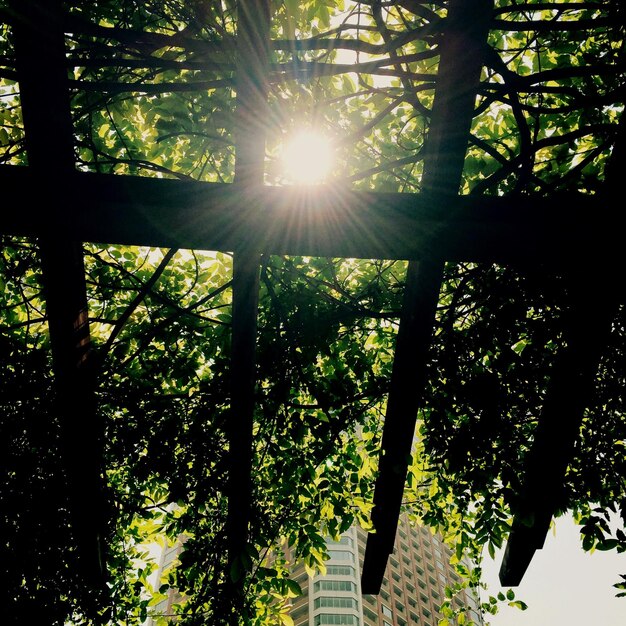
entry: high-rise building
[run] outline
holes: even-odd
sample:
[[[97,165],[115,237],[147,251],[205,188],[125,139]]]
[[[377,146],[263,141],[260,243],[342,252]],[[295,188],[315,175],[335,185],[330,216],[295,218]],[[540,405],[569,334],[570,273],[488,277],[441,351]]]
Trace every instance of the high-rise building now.
[[[176,563],[184,547],[185,537],[181,536],[172,546],[166,543],[161,552],[158,569],[155,575],[154,583],[158,588],[163,581],[163,577]],[[173,609],[173,605],[180,602],[182,597],[177,589],[170,588],[167,593],[166,597],[162,600],[152,609],[152,613],[157,616],[171,618],[173,623],[175,620],[175,614]],[[146,626],[155,626],[155,622],[151,617],[146,621]]]
[[[327,545],[330,558],[326,563],[326,573],[310,578],[302,565],[295,568],[293,575],[303,590],[302,596],[294,599],[290,613],[295,626],[321,626],[334,625],[357,626],[436,626],[441,616],[438,610],[445,597],[445,587],[458,581],[458,576],[449,563],[451,554],[449,548],[426,528],[411,525],[404,514],[399,521],[394,550],[388,562],[379,596],[361,594],[360,575],[365,551],[366,531],[354,527],[342,535],[339,541],[328,540]],[[471,619],[478,624],[482,624],[477,598],[471,590],[465,590],[452,601],[458,606],[467,606]]]
[[[445,597],[445,588],[460,580],[450,563],[451,551],[438,536],[432,534],[428,528],[412,525],[406,515],[400,515],[393,552],[390,556],[379,595],[362,595],[360,581],[366,543],[367,533],[359,527],[352,527],[336,541],[327,539],[327,548],[329,559],[326,563],[326,572],[310,577],[301,563],[292,571],[292,578],[298,582],[302,590],[302,595],[293,599],[290,614],[295,626],[437,626],[440,617],[439,608]],[[473,623],[482,624],[478,597],[468,589],[454,597],[453,603],[456,608],[466,606]],[[173,564],[183,548],[184,541],[178,541],[174,546],[166,547],[161,556],[158,577]],[[154,610],[155,615],[172,616],[172,604],[181,600],[180,596],[173,588],[166,597]],[[147,626],[151,626],[155,623],[150,619]]]

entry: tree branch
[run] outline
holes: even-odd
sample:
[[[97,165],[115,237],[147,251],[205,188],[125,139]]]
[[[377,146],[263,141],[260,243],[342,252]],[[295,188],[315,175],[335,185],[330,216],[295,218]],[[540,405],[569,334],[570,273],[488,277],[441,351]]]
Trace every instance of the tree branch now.
[[[134,312],[154,286],[159,279],[169,263],[179,250],[172,248],[166,252],[162,260],[152,274],[149,280],[145,282],[140,290],[126,308],[122,314],[116,321],[114,326],[110,333],[108,338],[101,351],[102,355],[99,361],[101,361],[111,348],[114,341]]]

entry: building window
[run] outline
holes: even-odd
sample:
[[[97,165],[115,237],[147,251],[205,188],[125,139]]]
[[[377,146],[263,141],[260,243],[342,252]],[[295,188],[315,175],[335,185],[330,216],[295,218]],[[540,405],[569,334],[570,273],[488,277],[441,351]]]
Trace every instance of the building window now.
[[[303,606],[299,607],[295,610],[290,611],[290,615],[294,622],[298,621],[302,617],[306,614],[308,617],[309,608],[306,602]]]
[[[382,612],[386,617],[393,618],[393,613],[392,613],[391,609],[384,605],[381,605]]]
[[[326,568],[326,575],[352,576],[356,575],[355,574],[355,570],[353,566],[328,565]]]
[[[402,612],[404,612],[404,608],[403,604],[398,601],[396,601],[395,606],[397,611]]]
[[[332,539],[327,539],[325,543],[329,546],[336,545],[345,545],[351,547],[353,547],[354,543],[352,538],[348,536],[343,536],[337,541],[336,541]]]
[[[296,582],[303,582],[303,581],[308,579],[309,577],[306,571],[302,571],[299,575],[295,577]]]
[[[376,623],[378,622],[378,615],[370,609],[364,605],[363,610],[364,614],[371,622]]]
[[[419,623],[419,618],[417,614],[411,611],[410,613],[410,617],[413,623]]]
[[[315,626],[328,625],[343,625],[358,626],[359,622],[357,616],[352,615],[327,614],[323,613],[315,616],[314,621]]]
[[[348,581],[323,580],[314,582],[314,592],[325,591],[337,591],[356,592],[356,586],[354,582]]]
[[[336,560],[349,561],[354,562],[354,555],[351,551],[328,550],[328,554],[331,560]]]
[[[357,609],[357,603],[354,598],[344,597],[326,597],[325,596],[314,599],[314,609],[323,608],[346,608]]]

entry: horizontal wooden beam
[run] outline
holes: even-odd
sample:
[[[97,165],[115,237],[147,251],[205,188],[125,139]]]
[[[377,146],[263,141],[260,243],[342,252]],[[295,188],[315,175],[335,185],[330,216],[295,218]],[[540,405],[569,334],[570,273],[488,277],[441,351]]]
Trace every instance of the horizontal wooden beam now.
[[[41,191],[45,181],[28,167],[1,166],[0,175],[4,209],[0,215],[0,234],[35,236],[59,231],[79,241],[229,251],[244,247],[271,254],[392,259],[440,258],[445,260],[508,263],[528,262],[566,264],[577,257],[621,262],[622,235],[614,208],[590,195],[560,194],[545,198],[525,196],[510,198],[498,197],[448,196],[444,200],[415,194],[358,192],[333,186],[308,188],[264,187],[252,209],[248,197],[232,185],[213,183],[75,172],[57,181],[53,189]]]

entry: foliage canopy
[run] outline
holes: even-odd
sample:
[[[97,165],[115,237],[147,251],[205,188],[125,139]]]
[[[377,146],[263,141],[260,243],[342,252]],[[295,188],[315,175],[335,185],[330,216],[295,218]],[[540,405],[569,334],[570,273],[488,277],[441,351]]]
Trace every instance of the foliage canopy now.
[[[214,623],[224,615],[220,600],[227,577],[246,576],[245,623],[266,624],[285,614],[284,599],[296,590],[280,557],[270,566],[266,557],[286,537],[295,555],[313,569],[324,564],[324,535],[337,535],[355,522],[367,526],[406,269],[406,262],[266,256],[261,263],[256,405],[253,454],[254,505],[246,560],[239,571],[227,571],[224,541],[232,266],[230,253],[113,246],[86,242],[85,260],[92,335],[97,356],[98,414],[105,426],[105,462],[108,485],[111,600],[99,605],[115,624],[141,624],[171,584],[184,592],[183,624]],[[447,264],[438,308],[425,391],[405,505],[417,520],[439,530],[457,549],[478,561],[484,544],[491,551],[506,539],[521,490],[520,480],[554,365],[561,352],[572,284],[566,273],[545,267],[514,267],[466,262]],[[66,49],[77,169],[84,171],[228,183],[234,179],[235,2],[85,0],[66,3]],[[419,192],[447,2],[288,0],[272,3],[272,47],[266,153],[266,183],[285,184],[279,156],[285,138],[304,127],[333,138],[335,183],[367,190]],[[495,0],[488,47],[464,166],[461,193],[479,195],[549,195],[559,191],[602,192],[605,170],[621,131],[625,84],[624,7],[619,0],[552,2]],[[0,260],[0,418],[2,426],[2,559],[5,591],[16,615],[45,616],[45,623],[88,620],[90,602],[72,572],[74,555],[59,461],[59,418],[50,409],[54,392],[37,242],[5,235]],[[619,305],[556,510],[572,510],[580,521],[584,548],[626,550],[626,454],[624,307]],[[27,166],[10,12],[0,2],[0,163]],[[177,571],[162,589],[151,589],[147,544],[161,537],[174,541],[183,533],[188,539]],[[611,511],[620,519],[617,531],[607,524]],[[441,614],[456,619],[445,605]]]

